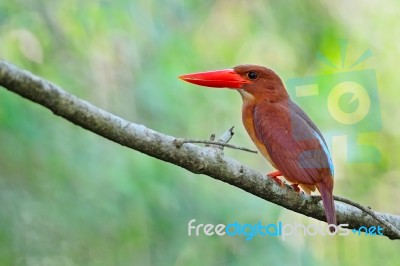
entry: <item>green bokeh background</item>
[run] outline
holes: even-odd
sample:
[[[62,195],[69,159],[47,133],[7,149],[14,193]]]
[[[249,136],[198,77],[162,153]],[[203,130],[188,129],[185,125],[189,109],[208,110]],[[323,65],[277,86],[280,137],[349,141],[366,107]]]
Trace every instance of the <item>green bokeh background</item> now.
[[[241,99],[236,92],[202,88],[183,83],[175,77],[183,73],[231,67],[245,62],[270,66],[286,81],[290,78],[313,76],[344,71],[368,48],[375,54],[352,70],[371,69],[375,71],[378,84],[382,129],[365,137],[364,141],[373,142],[381,153],[381,161],[372,163],[348,163],[342,155],[347,149],[340,141],[334,154],[336,177],[335,193],[352,199],[383,212],[400,213],[399,175],[400,123],[398,61],[400,57],[400,24],[398,20],[400,5],[398,1],[268,1],[192,1],[173,0],[165,1],[139,0],[135,1],[18,0],[0,2],[0,57],[62,86],[69,92],[121,117],[173,136],[207,140],[211,133],[221,134],[234,124],[237,128],[232,144],[254,148],[241,123]],[[1,88],[0,93],[0,265],[400,265],[399,243],[383,237],[353,236],[329,238],[320,236],[297,236],[284,241],[273,237],[257,237],[248,242],[242,237],[188,237],[187,230],[188,221],[195,218],[198,223],[272,223],[320,223],[264,201],[241,190],[205,176],[200,176],[113,143],[55,116],[49,111]],[[228,149],[225,154],[263,172],[272,170],[261,156]],[[342,63],[339,46],[341,40],[348,40],[347,54],[344,68],[333,69],[317,59],[321,52],[339,67]],[[316,109],[308,113],[323,130],[331,128]]]

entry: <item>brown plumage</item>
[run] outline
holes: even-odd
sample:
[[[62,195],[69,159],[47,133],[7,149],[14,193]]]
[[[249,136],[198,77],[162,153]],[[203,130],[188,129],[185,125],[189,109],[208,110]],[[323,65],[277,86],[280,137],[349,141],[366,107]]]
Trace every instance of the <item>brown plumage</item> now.
[[[332,191],[333,191],[333,166],[327,145],[320,131],[303,110],[291,100],[279,76],[269,69],[261,66],[251,65],[241,65],[231,69],[190,74],[179,77],[194,84],[212,87],[225,87],[237,89],[243,98],[242,115],[242,120],[245,127],[252,140],[265,158],[290,182],[299,185],[306,193],[310,193],[317,188],[321,194],[328,224],[336,224],[336,217]]]

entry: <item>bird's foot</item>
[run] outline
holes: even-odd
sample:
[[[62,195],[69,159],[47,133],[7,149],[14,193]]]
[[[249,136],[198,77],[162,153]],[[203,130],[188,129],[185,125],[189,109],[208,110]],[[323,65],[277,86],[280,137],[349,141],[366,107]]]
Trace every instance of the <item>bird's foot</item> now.
[[[270,178],[276,182],[280,187],[284,187],[284,183],[277,177],[268,177]]]
[[[269,174],[268,172],[267,177],[273,179],[279,186],[283,187],[284,185],[284,183],[277,177],[282,175],[280,171],[275,171],[270,173]]]
[[[267,174],[267,177],[272,178],[277,178],[278,176],[282,176],[281,172],[279,170],[275,170],[277,171],[274,171],[270,173]]]
[[[300,193],[301,190],[300,189],[298,184],[292,184],[290,185],[294,191]]]

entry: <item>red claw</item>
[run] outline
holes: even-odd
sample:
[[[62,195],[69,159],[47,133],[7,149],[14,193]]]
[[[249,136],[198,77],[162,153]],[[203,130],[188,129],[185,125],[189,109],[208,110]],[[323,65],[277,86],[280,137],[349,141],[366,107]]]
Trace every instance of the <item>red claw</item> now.
[[[275,178],[279,176],[282,176],[281,172],[278,170],[271,172],[266,175],[270,178]]]
[[[295,192],[301,193],[299,192],[301,191],[298,184],[291,184],[291,186]]]
[[[267,178],[268,177],[274,180],[279,186],[283,187],[283,183],[278,177],[278,176],[282,176],[281,172],[277,170],[267,174]]]

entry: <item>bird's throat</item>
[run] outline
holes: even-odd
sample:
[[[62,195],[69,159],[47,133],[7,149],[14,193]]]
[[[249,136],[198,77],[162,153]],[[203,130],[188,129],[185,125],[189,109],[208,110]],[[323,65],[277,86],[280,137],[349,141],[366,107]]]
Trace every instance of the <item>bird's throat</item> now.
[[[250,93],[246,91],[243,89],[239,89],[238,91],[240,94],[242,98],[243,102],[244,105],[254,101],[255,97]]]

